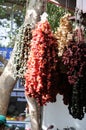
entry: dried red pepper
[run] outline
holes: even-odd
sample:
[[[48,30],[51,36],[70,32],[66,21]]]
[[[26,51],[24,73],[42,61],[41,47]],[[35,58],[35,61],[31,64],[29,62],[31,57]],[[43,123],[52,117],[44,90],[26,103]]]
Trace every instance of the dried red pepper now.
[[[27,64],[28,69],[27,70],[25,76],[25,93],[31,97],[37,98],[36,99],[40,105],[46,104],[48,102],[54,102],[56,101],[56,97],[58,90],[58,80],[59,76],[58,59],[58,52],[57,41],[52,32],[49,24],[48,21],[42,22],[43,21],[37,23],[36,28],[32,31],[32,40],[30,46],[31,44],[31,50],[29,56],[29,58]]]

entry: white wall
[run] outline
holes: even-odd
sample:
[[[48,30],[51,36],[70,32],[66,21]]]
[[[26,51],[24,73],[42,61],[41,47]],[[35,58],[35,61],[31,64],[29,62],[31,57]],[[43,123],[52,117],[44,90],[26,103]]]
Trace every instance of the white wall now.
[[[63,130],[63,128],[71,127],[75,127],[76,129],[77,130],[86,130],[86,116],[85,114],[85,118],[81,119],[83,120],[74,119],[69,113],[69,111],[66,105],[63,104],[62,96],[61,95],[57,95],[57,102],[55,103],[50,103],[46,105],[48,106],[44,106],[43,113],[43,126],[47,126],[46,127],[50,125],[54,125],[55,126],[53,130],[56,130],[57,127],[59,130]]]

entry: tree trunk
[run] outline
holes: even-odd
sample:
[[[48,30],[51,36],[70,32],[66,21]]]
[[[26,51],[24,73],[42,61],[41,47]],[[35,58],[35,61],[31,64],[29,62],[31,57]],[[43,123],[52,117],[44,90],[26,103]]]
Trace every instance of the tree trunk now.
[[[35,99],[33,98],[29,98],[31,97],[26,96],[26,99],[29,106],[29,110],[31,123],[31,130],[40,130],[40,120],[39,116],[38,107]]]
[[[47,4],[46,0],[27,0],[27,6],[25,19],[24,23],[27,24],[31,24],[33,29],[34,27],[34,26],[40,19],[40,14],[41,16],[43,12],[47,10],[46,9]],[[29,106],[29,110],[31,122],[31,130],[41,130],[41,124],[40,126],[41,121],[40,117],[41,113],[40,112],[42,111],[38,111],[38,106],[34,98],[29,98],[31,97],[26,96],[26,99]],[[29,2],[29,7],[28,5]]]
[[[13,57],[13,53],[10,59],[3,72],[0,77],[0,114],[6,115],[9,102],[10,96],[10,94],[16,82],[16,78],[15,80],[13,75],[14,71],[13,58]]]

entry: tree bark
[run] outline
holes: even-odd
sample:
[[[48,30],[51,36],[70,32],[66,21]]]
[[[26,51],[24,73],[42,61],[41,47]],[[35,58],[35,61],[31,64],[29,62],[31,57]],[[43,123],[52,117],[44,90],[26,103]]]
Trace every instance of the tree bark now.
[[[0,114],[5,115],[6,115],[9,102],[10,96],[10,94],[16,82],[16,80],[13,75],[14,74],[14,70],[13,57],[13,53],[10,59],[3,72],[0,77]]]
[[[5,67],[7,63],[7,61],[1,54],[0,57],[0,63],[1,61],[4,65]]]
[[[41,16],[43,12],[46,11],[46,4],[47,4],[46,0],[27,0],[27,5],[25,19],[24,24],[31,24],[33,28],[34,26],[40,19],[40,14]]]
[[[3,65],[4,66],[0,67],[0,75],[3,73],[4,69],[8,62],[1,54],[0,56],[0,61]]]
[[[38,107],[35,99],[33,98],[29,98],[31,97],[26,96],[26,99],[29,106],[29,110],[31,123],[31,130],[40,130],[40,121],[39,116],[38,113],[39,115],[38,108]]]

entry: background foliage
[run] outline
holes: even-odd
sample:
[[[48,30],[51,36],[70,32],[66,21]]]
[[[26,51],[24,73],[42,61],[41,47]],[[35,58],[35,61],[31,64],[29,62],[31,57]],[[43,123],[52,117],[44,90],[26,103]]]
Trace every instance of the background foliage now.
[[[53,31],[55,31],[55,29],[59,26],[59,22],[60,18],[64,15],[65,11],[65,9],[60,7],[58,7],[55,5],[51,3],[48,3],[47,6],[48,19],[52,28]]]
[[[25,0],[17,0],[13,1],[16,3],[12,3],[12,1],[8,0],[10,1],[10,5],[9,3],[8,5],[6,1],[9,1],[7,0],[0,0],[0,28],[2,28],[2,27],[6,29],[7,33],[5,36],[0,36],[0,45],[3,46],[4,46],[1,42],[9,37],[9,39],[10,39],[12,40],[7,40],[8,42],[9,43],[5,46],[8,46],[13,47],[13,43],[12,41],[13,37],[17,34],[17,31],[16,31],[22,24],[24,20],[25,16]],[[59,21],[62,15],[63,16],[65,12],[65,9],[60,7],[58,7],[55,5],[51,3],[48,3],[47,6],[48,20],[50,24],[53,31],[57,30],[56,29],[59,25]],[[10,30],[8,29],[9,27],[10,29]],[[8,30],[10,31],[7,31]]]

